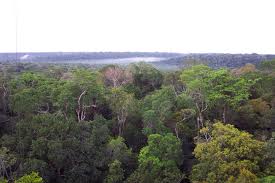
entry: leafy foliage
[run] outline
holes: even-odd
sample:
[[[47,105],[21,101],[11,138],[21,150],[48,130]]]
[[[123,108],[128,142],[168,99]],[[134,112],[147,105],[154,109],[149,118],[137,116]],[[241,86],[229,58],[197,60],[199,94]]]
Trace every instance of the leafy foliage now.
[[[180,149],[181,144],[176,137],[169,133],[163,136],[159,134],[155,134],[149,135],[148,140],[148,146],[141,149],[138,159],[139,163],[139,166],[135,173],[129,178],[128,182],[163,182],[161,183],[168,182],[177,182],[181,179],[181,175],[180,171],[177,166],[181,163],[180,159],[181,151],[181,147]]]
[[[109,165],[109,171],[107,176],[104,182],[107,183],[118,183],[122,182],[122,181],[124,178],[124,172],[122,168],[121,167],[121,162],[117,160],[113,160],[115,161]]]
[[[183,70],[163,72],[146,63],[138,63],[127,66],[111,65],[98,69],[83,65],[49,65],[26,63],[5,63],[0,65],[0,182],[25,182],[86,183],[90,182],[101,183],[174,183],[182,182],[207,183],[234,183],[273,182],[275,173],[275,142],[272,134],[275,130],[275,76],[272,62],[263,62],[257,69],[252,63],[232,70],[228,68],[214,69],[202,64],[206,61],[190,61]]]
[[[15,181],[15,183],[43,183],[43,179],[37,174],[39,173],[32,172],[32,173],[28,175],[24,175],[24,176]]]
[[[263,143],[259,141],[252,139],[252,135],[245,132],[242,132],[235,128],[231,125],[224,125],[218,122],[213,125],[213,129],[211,132],[211,140],[207,142],[198,143],[195,149],[194,148],[194,153],[199,162],[199,163],[194,166],[192,172],[192,180],[201,182],[205,181],[210,182],[224,182],[228,181],[232,179],[231,177],[236,178],[241,181],[241,180],[252,179],[254,180],[255,176],[252,172],[257,172],[259,169],[258,164],[261,159],[261,155],[263,148]]]

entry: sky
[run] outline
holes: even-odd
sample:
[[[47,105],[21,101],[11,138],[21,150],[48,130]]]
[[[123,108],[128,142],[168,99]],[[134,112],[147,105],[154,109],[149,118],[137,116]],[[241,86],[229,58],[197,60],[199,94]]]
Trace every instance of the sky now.
[[[17,52],[47,52],[51,51],[62,52],[72,51],[76,52],[97,51],[148,51],[192,53],[266,53],[275,54],[275,0],[270,0],[0,0],[0,52],[16,52],[16,18],[17,20]]]

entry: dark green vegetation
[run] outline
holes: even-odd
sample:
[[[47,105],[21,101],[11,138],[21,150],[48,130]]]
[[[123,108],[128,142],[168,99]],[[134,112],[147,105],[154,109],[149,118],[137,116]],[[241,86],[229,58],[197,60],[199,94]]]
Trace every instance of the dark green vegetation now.
[[[230,70],[225,68],[216,70],[204,65],[194,65],[175,72],[162,72],[145,63],[132,64],[126,67],[111,65],[96,70],[83,66],[69,66],[7,63],[0,66],[0,182],[37,183],[45,182],[60,183],[122,183],[178,183],[183,182],[206,183],[266,183],[275,182],[275,61],[265,61],[258,68],[249,63],[243,67]]]

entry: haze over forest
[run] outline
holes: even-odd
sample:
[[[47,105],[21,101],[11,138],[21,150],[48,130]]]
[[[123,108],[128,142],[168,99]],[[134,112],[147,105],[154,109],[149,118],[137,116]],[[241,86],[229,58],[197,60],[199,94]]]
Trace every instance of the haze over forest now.
[[[0,183],[275,183],[275,47],[274,0],[118,0],[0,0]]]

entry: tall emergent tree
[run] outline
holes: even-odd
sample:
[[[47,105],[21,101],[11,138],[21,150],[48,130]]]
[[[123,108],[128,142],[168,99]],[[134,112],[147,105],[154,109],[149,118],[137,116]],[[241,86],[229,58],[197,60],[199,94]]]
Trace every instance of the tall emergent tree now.
[[[205,123],[204,116],[205,112],[208,110],[209,104],[209,100],[208,98],[210,85],[209,87],[209,77],[212,71],[213,70],[209,67],[204,65],[197,65],[183,71],[181,75],[181,79],[184,84],[185,84],[187,88],[186,93],[192,98],[195,105],[197,116],[197,124],[198,130],[204,127],[205,127]]]
[[[198,164],[194,165],[192,171],[192,178],[191,176],[193,182],[206,182],[217,183],[230,181],[233,182],[239,179],[245,179],[243,176],[244,173],[255,178],[255,174],[259,171],[259,162],[261,158],[264,143],[253,139],[249,133],[240,131],[232,125],[225,125],[220,122],[213,124],[213,129],[210,134],[211,134],[211,140],[207,142],[202,142],[197,144],[194,152],[195,156],[198,160]]]
[[[104,81],[107,86],[115,87],[119,87],[128,83],[132,82],[133,79],[132,74],[129,69],[125,68],[120,67],[122,66],[114,65],[110,65],[108,66],[103,68],[101,72],[102,72]]]
[[[228,69],[221,69],[213,71],[209,74],[208,82],[209,86],[210,86],[208,92],[209,92],[208,96],[208,100],[211,101],[211,104],[214,105],[222,106],[223,111],[222,113],[222,117],[223,123],[227,121],[226,115],[229,107],[236,109],[241,103],[241,102],[245,102],[248,98],[250,94],[249,91],[250,87],[255,83],[255,81],[246,79],[242,77],[240,77],[232,76]]]

